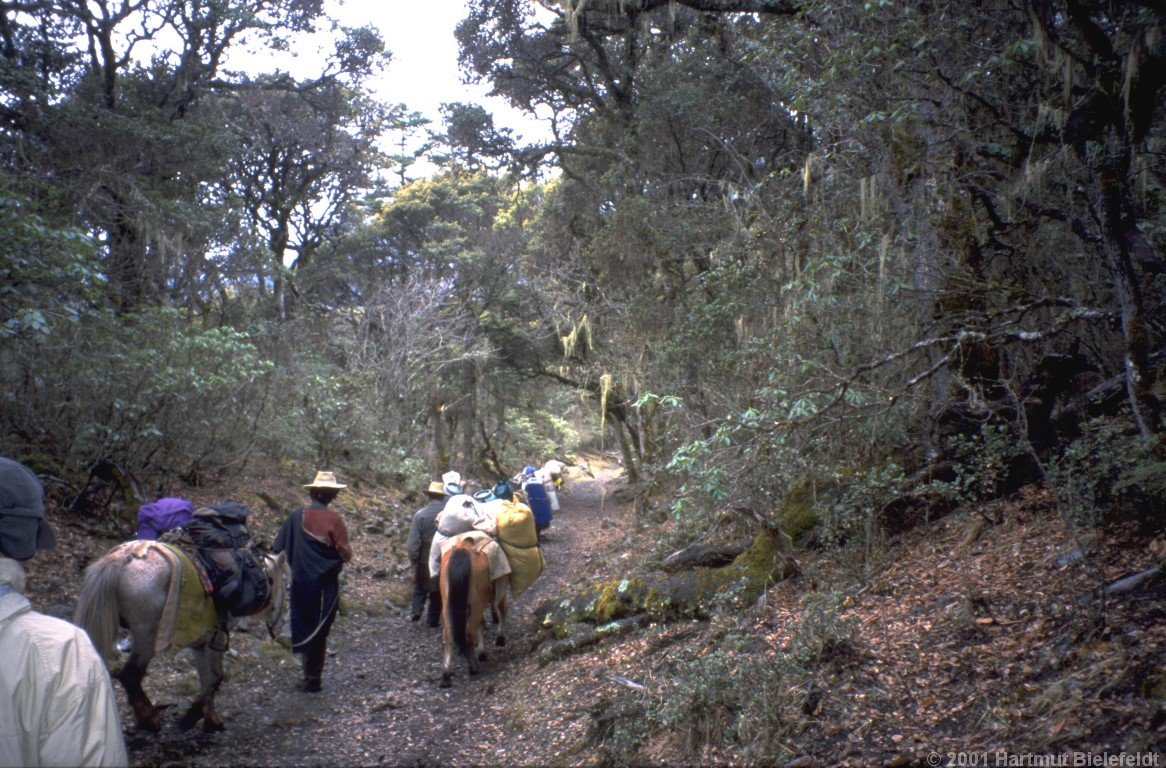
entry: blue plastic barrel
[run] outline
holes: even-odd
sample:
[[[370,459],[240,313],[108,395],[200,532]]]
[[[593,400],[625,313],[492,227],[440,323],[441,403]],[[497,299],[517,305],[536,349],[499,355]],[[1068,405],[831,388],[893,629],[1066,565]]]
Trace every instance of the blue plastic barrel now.
[[[545,488],[541,482],[536,480],[524,484],[523,489],[527,497],[528,504],[532,511],[537,531],[541,532],[549,526],[553,517],[551,503]]]

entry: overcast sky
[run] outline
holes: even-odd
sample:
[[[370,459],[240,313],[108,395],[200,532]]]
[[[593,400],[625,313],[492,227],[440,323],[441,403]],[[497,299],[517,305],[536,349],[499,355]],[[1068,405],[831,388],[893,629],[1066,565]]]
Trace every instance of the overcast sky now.
[[[370,24],[378,28],[387,47],[393,55],[387,74],[370,84],[382,100],[392,103],[402,103],[440,125],[439,107],[443,103],[458,101],[480,103],[494,115],[496,126],[514,129],[516,138],[530,140],[547,137],[549,131],[542,123],[527,118],[500,99],[487,97],[488,87],[484,85],[466,85],[461,82],[457,63],[458,49],[453,30],[468,12],[464,0],[327,0],[327,13],[345,26],[361,26]]]

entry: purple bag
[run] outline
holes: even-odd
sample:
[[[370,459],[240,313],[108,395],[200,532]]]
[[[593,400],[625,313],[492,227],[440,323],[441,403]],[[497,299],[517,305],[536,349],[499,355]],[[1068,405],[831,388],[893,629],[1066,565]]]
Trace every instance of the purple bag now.
[[[167,497],[152,503],[143,504],[140,508],[138,518],[137,539],[156,539],[163,533],[171,529],[185,525],[194,515],[194,506],[191,501],[179,498]]]

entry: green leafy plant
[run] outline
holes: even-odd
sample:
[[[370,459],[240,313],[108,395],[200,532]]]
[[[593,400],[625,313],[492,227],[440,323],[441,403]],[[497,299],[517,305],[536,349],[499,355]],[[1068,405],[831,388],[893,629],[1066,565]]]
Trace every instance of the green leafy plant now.
[[[960,503],[970,503],[997,498],[1005,486],[1014,460],[1025,452],[1016,436],[1007,425],[995,424],[983,424],[977,434],[969,435],[957,434],[948,438],[946,447],[954,460],[954,479],[947,481],[933,481],[929,486],[929,490]]]
[[[876,535],[878,513],[886,502],[900,493],[904,484],[903,468],[895,462],[889,461],[864,470],[859,471],[850,476],[836,476],[832,485],[834,493],[820,495],[817,506],[821,522],[818,535],[823,544],[836,545],[857,541],[869,545]]]
[[[1047,467],[1048,477],[1059,504],[1077,524],[1089,526],[1103,523],[1124,513],[1146,517],[1161,510],[1166,491],[1166,464],[1160,457],[1158,440],[1130,432],[1124,423],[1095,418],[1086,424],[1083,434],[1067,446]]]

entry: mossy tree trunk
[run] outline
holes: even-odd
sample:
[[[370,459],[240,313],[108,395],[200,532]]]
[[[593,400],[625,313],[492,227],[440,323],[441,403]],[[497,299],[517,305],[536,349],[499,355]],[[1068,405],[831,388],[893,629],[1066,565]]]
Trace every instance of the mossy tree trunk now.
[[[559,638],[570,636],[579,623],[602,625],[640,614],[661,620],[691,617],[704,618],[719,609],[738,609],[752,607],[768,587],[797,573],[799,568],[789,552],[788,539],[780,531],[766,529],[756,535],[751,546],[722,568],[698,568],[680,573],[655,576],[641,576],[592,584],[571,597],[546,601],[535,609],[535,632],[548,632]]]

